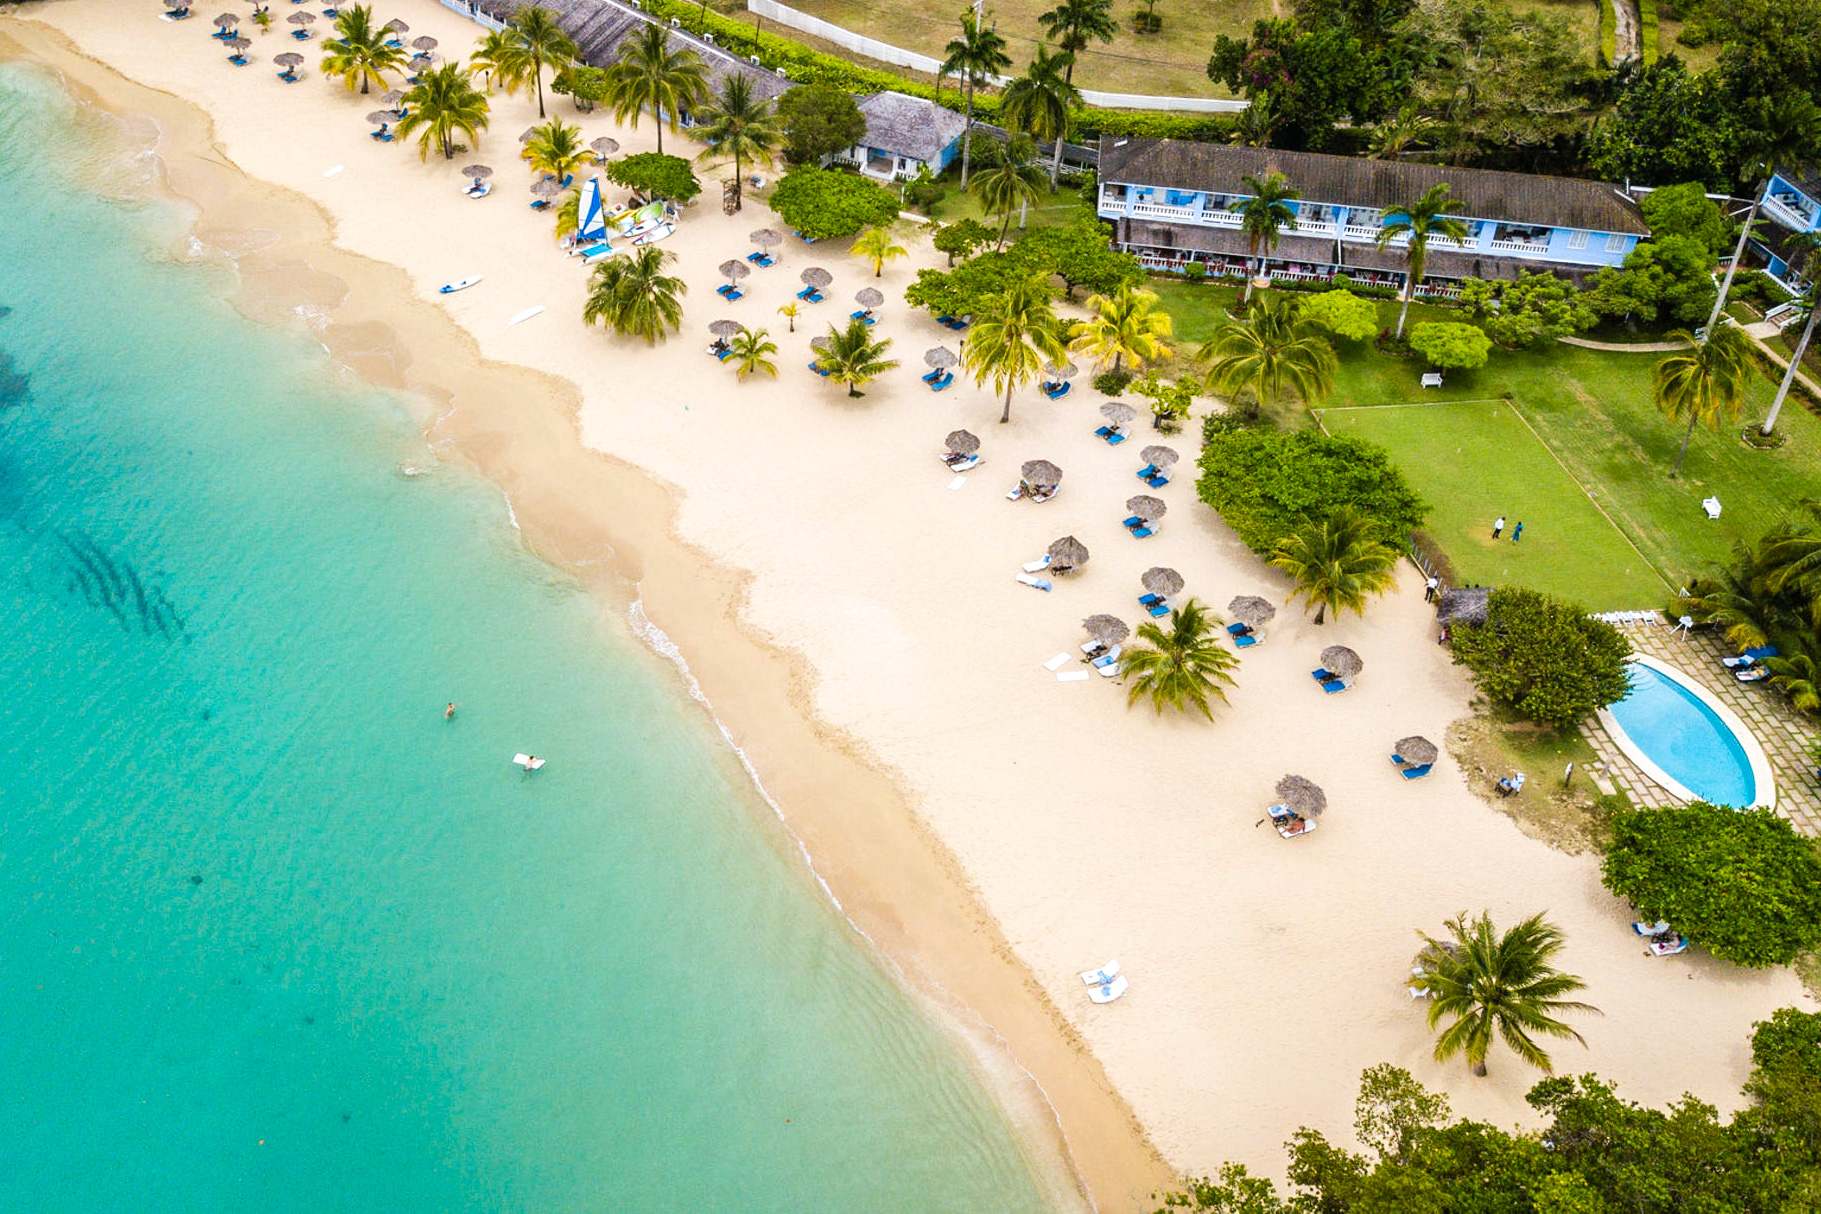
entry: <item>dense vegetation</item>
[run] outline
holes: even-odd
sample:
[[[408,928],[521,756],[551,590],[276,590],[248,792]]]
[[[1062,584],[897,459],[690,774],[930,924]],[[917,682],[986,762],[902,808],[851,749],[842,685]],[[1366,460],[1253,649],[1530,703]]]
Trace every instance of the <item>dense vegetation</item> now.
[[[1457,623],[1450,629],[1450,647],[1456,662],[1468,666],[1482,692],[1532,720],[1558,728],[1570,728],[1596,710],[1623,698],[1628,688],[1625,666],[1631,647],[1622,634],[1610,624],[1590,617],[1583,607],[1528,589],[1504,587],[1491,591],[1484,624]]]
[[[890,223],[898,215],[898,201],[894,194],[871,181],[856,175],[817,168],[799,168],[781,178],[769,203],[781,218],[803,236],[818,239],[852,236],[862,229]]]
[[[1364,441],[1307,430],[1288,432],[1253,426],[1236,425],[1221,415],[1206,421],[1197,492],[1255,552],[1269,553],[1285,538],[1307,524],[1324,522],[1339,508],[1350,505],[1372,520],[1378,540],[1401,546],[1428,511],[1380,447]]]

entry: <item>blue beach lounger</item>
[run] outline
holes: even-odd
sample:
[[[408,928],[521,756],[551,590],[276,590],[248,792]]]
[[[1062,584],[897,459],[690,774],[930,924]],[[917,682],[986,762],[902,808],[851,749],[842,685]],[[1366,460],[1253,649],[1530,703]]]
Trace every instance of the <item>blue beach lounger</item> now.
[[[1065,381],[1058,384],[1050,385],[1042,389],[1047,397],[1053,400],[1059,399],[1068,394],[1072,388],[1072,383]]]
[[[1431,771],[1433,764],[1420,765],[1401,768],[1400,773],[1406,780],[1420,778],[1427,775]]]
[[[1329,681],[1339,679],[1337,675],[1323,667],[1312,671],[1311,675],[1316,681],[1324,683]]]
[[[806,287],[795,295],[797,299],[812,303],[817,303],[822,301],[825,297],[814,287]]]
[[[951,386],[954,381],[954,377],[951,372],[942,376],[940,379],[929,381],[929,385],[932,391],[940,392]]]
[[[1240,634],[1234,634],[1232,638],[1236,648],[1246,648],[1262,643],[1262,637],[1253,631]]]
[[[831,371],[821,368],[818,360],[813,360],[807,364],[809,368],[821,377],[826,378],[833,373]]]
[[[746,260],[762,268],[768,267],[774,263],[774,259],[761,250],[747,255]]]
[[[1325,693],[1331,694],[1346,690],[1349,685],[1344,679],[1335,678],[1327,681],[1322,682],[1321,686]]]

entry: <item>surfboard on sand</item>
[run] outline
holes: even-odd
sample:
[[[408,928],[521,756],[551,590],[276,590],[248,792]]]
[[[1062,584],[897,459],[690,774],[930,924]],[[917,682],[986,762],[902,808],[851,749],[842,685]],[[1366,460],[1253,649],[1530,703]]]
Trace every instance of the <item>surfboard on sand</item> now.
[[[509,327],[517,325],[545,311],[545,307],[541,305],[536,305],[526,309],[515,315],[507,322]]]
[[[546,764],[546,760],[542,758],[535,758],[527,754],[520,753],[514,755],[512,762],[528,771],[536,771]]]
[[[460,279],[444,285],[439,289],[439,293],[448,294],[464,290],[480,282],[482,278],[481,274]]]

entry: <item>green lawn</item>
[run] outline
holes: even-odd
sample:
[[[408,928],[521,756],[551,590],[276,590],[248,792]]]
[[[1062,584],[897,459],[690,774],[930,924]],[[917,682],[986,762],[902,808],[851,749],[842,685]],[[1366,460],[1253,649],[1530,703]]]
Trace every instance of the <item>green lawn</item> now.
[[[1383,445],[1433,508],[1426,530],[1441,544],[1464,582],[1486,585],[1522,585],[1578,600],[1595,610],[1638,608],[1661,604],[1670,589],[1593,503],[1507,401],[1485,401],[1393,407],[1329,408],[1318,413],[1329,432],[1365,438]],[[1492,521],[1502,514],[1509,520],[1501,540],[1490,537]],[[1525,524],[1521,540],[1512,540],[1517,523]]]

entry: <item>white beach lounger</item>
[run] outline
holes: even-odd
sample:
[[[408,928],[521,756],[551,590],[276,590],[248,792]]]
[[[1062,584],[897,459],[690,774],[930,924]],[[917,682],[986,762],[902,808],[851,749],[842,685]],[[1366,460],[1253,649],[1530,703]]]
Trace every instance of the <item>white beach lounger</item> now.
[[[1050,580],[1037,578],[1025,573],[1016,574],[1016,579],[1019,583],[1047,592],[1053,588]]]
[[[1088,681],[1090,677],[1089,671],[1065,671],[1057,673],[1056,678],[1058,682],[1075,682]]]
[[[1090,989],[1089,994],[1090,1000],[1097,1004],[1104,1004],[1113,1002],[1125,994],[1129,987],[1128,979],[1121,975],[1114,978],[1110,983]]]
[[[1035,573],[1047,567],[1050,563],[1050,557],[1047,556],[1042,559],[1025,563],[1022,567],[1026,573]]]
[[[1407,987],[1412,1000],[1428,998],[1430,993],[1426,988],[1414,985]]]
[[[1083,972],[1080,976],[1084,984],[1091,987],[1105,985],[1111,982],[1120,972],[1120,966],[1118,960],[1111,960],[1099,969]]]
[[[1096,662],[1096,667],[1103,678],[1115,678],[1122,672],[1119,664],[1116,658],[1103,664]]]
[[[1047,671],[1055,672],[1070,661],[1070,656],[1065,652],[1057,654],[1042,665]]]
[[[331,178],[341,173],[345,167],[341,164],[336,164],[324,171],[322,175],[325,178]]]
[[[949,483],[947,487],[950,491],[957,491],[963,488],[968,483],[966,476],[956,475]]]

